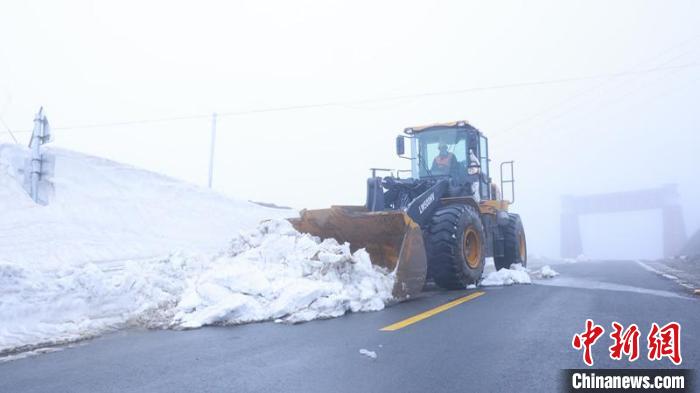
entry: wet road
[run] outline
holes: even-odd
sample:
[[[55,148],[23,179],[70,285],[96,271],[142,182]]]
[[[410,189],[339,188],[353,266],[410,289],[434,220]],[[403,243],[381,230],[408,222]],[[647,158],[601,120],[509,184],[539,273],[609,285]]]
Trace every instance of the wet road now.
[[[700,299],[688,294],[686,289],[632,262],[588,262],[553,266],[562,276],[533,284],[462,291],[430,291],[411,301],[374,313],[351,314],[340,318],[291,326],[269,323],[230,327],[212,327],[189,331],[123,331],[86,342],[82,345],[56,352],[0,364],[0,392],[275,392],[283,390],[290,392],[378,392],[529,391],[536,392],[557,391],[560,369],[583,367],[581,353],[571,348],[572,335],[583,330],[585,319],[590,318],[607,329],[605,335],[593,349],[596,368],[629,367],[629,363],[608,358],[610,322],[637,323],[643,332],[639,347],[645,355],[646,335],[651,323],[681,322],[683,367],[697,369],[700,365]],[[475,292],[485,292],[427,318],[391,331],[381,329]],[[637,368],[669,368],[673,365],[666,359],[654,362],[641,358],[631,365]],[[376,351],[377,359],[361,355],[359,349]]]

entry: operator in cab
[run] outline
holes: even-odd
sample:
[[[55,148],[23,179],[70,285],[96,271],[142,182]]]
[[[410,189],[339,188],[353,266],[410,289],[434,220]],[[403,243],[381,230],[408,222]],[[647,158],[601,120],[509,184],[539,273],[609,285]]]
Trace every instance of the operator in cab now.
[[[452,167],[457,164],[457,160],[453,153],[449,152],[447,144],[443,143],[440,143],[438,149],[439,147],[439,153],[434,159],[431,168],[431,173],[438,175],[448,175]]]

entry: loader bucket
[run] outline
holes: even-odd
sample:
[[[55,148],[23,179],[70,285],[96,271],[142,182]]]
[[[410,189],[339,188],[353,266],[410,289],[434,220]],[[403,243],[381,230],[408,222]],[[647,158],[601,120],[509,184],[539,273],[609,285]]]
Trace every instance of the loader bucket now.
[[[300,218],[290,219],[296,230],[323,238],[333,238],[341,243],[348,242],[353,252],[363,247],[369,253],[372,263],[394,272],[396,276],[393,291],[393,297],[403,300],[413,296],[421,291],[425,283],[427,268],[427,258],[420,227],[403,212],[395,211],[370,212],[362,206],[333,206],[329,209],[309,210],[301,210]]]

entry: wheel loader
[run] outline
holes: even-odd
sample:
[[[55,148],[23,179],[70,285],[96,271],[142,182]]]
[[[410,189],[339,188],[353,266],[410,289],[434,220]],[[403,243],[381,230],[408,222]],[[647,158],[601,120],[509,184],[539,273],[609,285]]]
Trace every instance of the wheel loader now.
[[[471,284],[477,284],[481,278],[486,258],[493,258],[496,269],[509,268],[511,264],[520,263],[525,266],[527,262],[527,244],[522,223],[519,215],[508,212],[508,208],[514,201],[513,161],[500,164],[500,188],[491,179],[488,139],[477,129],[464,120],[450,123],[407,128],[396,138],[396,154],[411,161],[410,177],[401,178],[401,172],[371,167],[372,174],[368,181],[365,206],[333,206],[327,209],[301,210],[300,217],[290,220],[296,229],[323,238],[333,238],[340,242],[349,242],[352,252],[363,247],[369,253],[372,263],[395,273],[394,296],[398,299],[410,298],[422,290],[427,279],[446,289],[462,289]],[[500,195],[506,184],[510,185],[510,197],[507,201]],[[406,140],[410,142],[411,150],[406,156]],[[384,171],[390,172],[389,176],[376,176]]]

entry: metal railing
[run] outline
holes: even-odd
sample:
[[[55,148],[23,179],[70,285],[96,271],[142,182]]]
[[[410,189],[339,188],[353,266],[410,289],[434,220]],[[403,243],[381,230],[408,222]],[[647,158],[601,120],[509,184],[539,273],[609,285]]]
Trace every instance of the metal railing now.
[[[507,201],[513,204],[515,200],[514,185],[515,181],[514,176],[514,161],[508,161],[500,163],[500,177],[501,187],[502,199]],[[510,182],[511,194],[511,198],[506,200],[505,196],[505,184]],[[508,166],[510,170],[510,178],[506,179],[504,177],[504,167]]]

